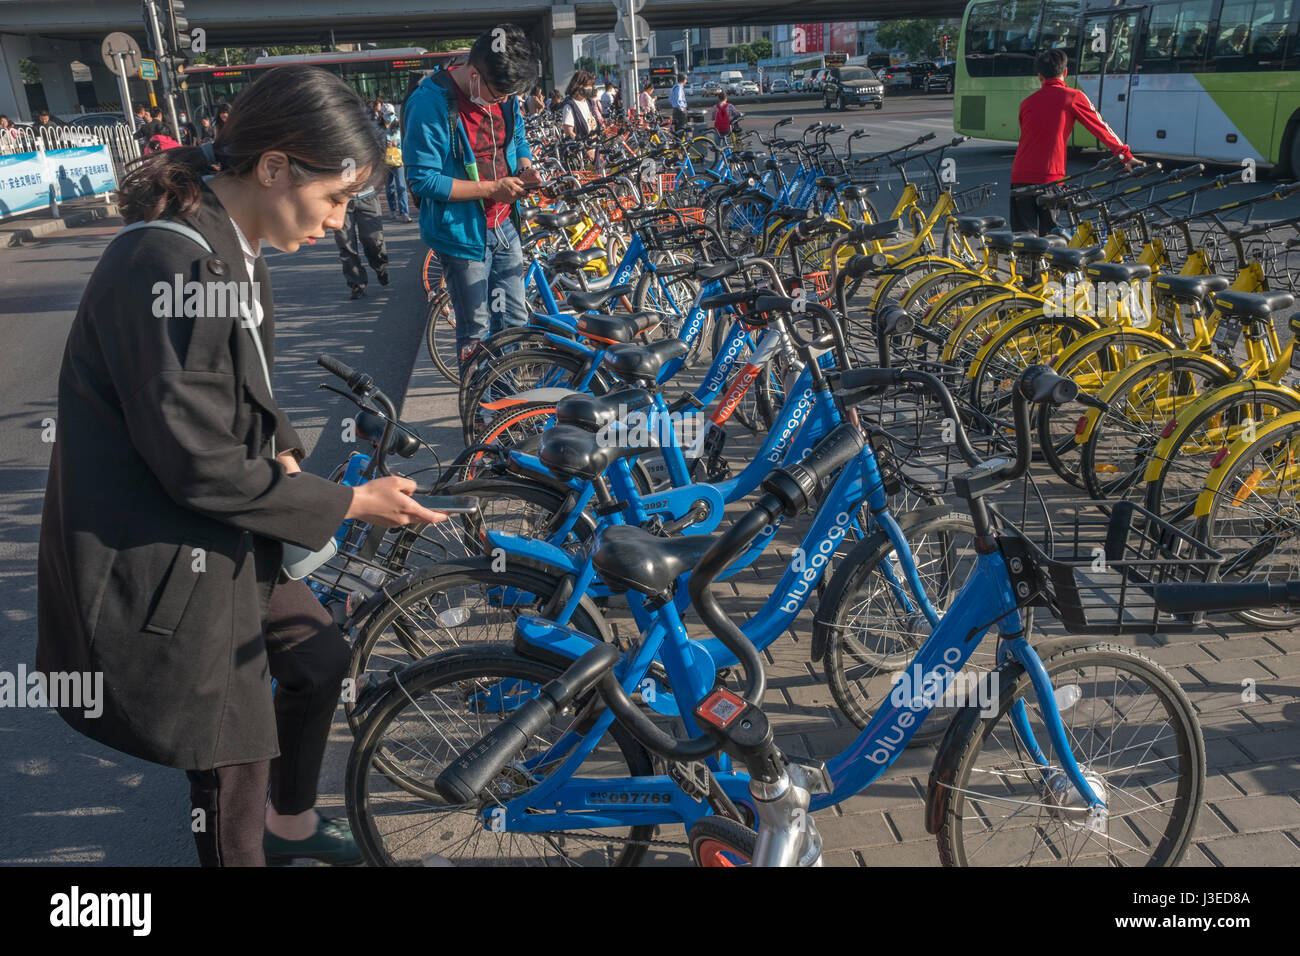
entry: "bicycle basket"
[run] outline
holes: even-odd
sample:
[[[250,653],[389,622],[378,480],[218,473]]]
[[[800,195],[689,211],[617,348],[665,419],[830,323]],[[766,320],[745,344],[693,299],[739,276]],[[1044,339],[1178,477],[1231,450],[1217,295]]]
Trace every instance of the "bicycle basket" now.
[[[1048,606],[1068,632],[1090,634],[1153,633],[1163,630],[1186,630],[1200,623],[1203,614],[1177,615],[1159,612],[1152,593],[1155,584],[1209,582],[1215,580],[1222,556],[1202,542],[1128,500],[1105,501],[1053,503],[1048,553],[1022,528],[1006,527],[998,538],[1019,604]]]
[[[993,195],[993,188],[996,184],[987,182],[953,194],[955,209],[958,214],[967,214],[983,207],[990,201]]]

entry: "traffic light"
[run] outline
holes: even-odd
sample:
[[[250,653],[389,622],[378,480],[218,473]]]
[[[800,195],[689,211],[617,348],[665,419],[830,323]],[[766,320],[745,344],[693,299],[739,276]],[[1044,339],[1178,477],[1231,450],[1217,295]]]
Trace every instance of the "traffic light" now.
[[[143,0],[142,8],[146,42],[146,46],[154,58],[161,58],[166,55],[168,46],[165,41],[166,31],[164,20],[156,6],[155,0]],[[163,35],[159,36],[159,31],[156,27],[160,28]]]
[[[191,48],[192,39],[188,20],[185,15],[185,5],[183,0],[166,0],[166,10],[167,30],[169,46],[173,53],[179,56],[188,56]]]

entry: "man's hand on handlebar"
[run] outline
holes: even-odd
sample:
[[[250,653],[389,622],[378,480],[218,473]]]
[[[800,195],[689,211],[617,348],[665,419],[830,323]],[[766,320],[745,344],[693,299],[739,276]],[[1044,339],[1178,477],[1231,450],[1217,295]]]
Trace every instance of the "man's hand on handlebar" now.
[[[353,498],[344,518],[357,519],[384,527],[400,527],[420,522],[434,524],[447,520],[447,516],[444,512],[433,511],[423,507],[411,496],[418,484],[408,477],[390,476],[375,479],[353,488]]]
[[[486,198],[505,203],[512,202],[524,195],[528,191],[525,183],[521,178],[512,176],[486,182]]]

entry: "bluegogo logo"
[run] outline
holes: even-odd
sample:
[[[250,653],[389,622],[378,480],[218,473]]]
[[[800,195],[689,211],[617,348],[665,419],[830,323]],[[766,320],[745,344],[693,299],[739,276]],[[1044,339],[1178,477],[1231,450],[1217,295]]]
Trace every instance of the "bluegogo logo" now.
[[[811,588],[818,579],[846,533],[851,520],[847,513],[842,512],[837,514],[833,525],[811,555],[805,555],[801,549],[797,550],[792,560],[791,569],[798,576],[789,592],[784,597],[781,607],[783,613],[794,613],[798,611]]]

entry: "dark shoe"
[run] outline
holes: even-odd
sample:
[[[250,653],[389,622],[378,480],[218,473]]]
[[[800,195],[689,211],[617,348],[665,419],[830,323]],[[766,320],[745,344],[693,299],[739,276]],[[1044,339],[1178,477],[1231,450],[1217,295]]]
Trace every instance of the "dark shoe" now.
[[[264,852],[268,866],[286,865],[297,859],[311,859],[337,866],[358,865],[363,861],[352,835],[348,821],[344,818],[330,818],[320,817],[315,834],[305,840],[293,841],[278,837],[268,831],[264,833]]]
[[[351,294],[350,298],[354,300],[358,299],[364,296],[365,292],[365,286],[354,286],[351,290]]]
[[[389,284],[389,274],[386,268],[382,270],[377,270],[377,274],[378,280],[381,285],[386,286]]]

